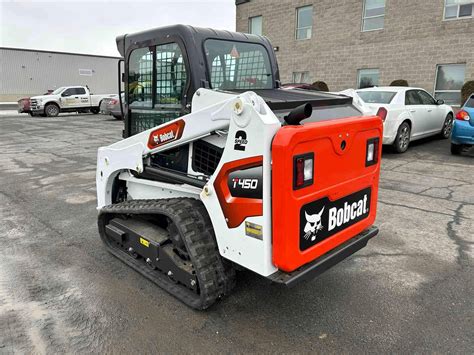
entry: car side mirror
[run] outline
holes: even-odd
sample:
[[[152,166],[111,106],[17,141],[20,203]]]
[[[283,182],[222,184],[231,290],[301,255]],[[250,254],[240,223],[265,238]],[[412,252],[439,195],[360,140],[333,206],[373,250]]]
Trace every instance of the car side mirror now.
[[[67,97],[71,95],[68,93],[62,93],[61,96],[63,97]]]
[[[439,100],[436,100],[437,105],[442,105],[446,102],[442,99],[437,99]]]

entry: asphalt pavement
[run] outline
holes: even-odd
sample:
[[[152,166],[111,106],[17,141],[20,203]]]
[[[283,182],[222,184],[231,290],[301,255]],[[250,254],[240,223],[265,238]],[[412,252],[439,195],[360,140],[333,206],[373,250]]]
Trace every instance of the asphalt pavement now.
[[[396,155],[384,149],[377,219],[380,233],[367,247],[317,278],[288,290],[272,284],[250,272],[239,272],[235,293],[203,313],[190,309],[107,253],[98,236],[96,219],[95,166],[97,148],[120,140],[122,123],[106,116],[67,114],[52,119],[2,112],[0,120],[0,354],[27,353],[297,353],[474,353],[474,283],[473,270],[474,218],[474,151],[457,157],[449,154],[449,141],[434,138],[415,143],[406,154]]]

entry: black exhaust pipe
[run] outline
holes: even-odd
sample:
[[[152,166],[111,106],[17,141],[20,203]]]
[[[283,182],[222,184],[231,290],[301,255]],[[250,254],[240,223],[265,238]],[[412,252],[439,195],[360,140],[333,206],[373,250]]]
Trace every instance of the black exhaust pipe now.
[[[290,111],[288,115],[284,117],[285,122],[289,125],[299,125],[300,122],[305,119],[311,116],[312,112],[312,107],[310,103],[306,103],[295,108],[291,111]]]

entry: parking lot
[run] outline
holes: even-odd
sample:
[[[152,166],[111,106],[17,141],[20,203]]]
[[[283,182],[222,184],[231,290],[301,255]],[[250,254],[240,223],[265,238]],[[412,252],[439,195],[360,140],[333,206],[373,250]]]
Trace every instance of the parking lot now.
[[[268,284],[265,280],[249,272],[239,272],[235,293],[205,312],[193,311],[126,266],[107,252],[99,239],[96,222],[95,165],[97,148],[121,139],[122,122],[100,115],[62,115],[56,118],[39,118],[0,112],[0,241],[0,353],[116,352],[207,353],[257,352],[261,353],[356,352],[410,353],[415,352],[472,353],[474,346],[474,291],[473,262],[474,226],[474,152],[451,157],[448,141],[435,138],[416,143],[402,156],[384,150],[377,219],[380,233],[367,247],[316,279],[289,290]]]

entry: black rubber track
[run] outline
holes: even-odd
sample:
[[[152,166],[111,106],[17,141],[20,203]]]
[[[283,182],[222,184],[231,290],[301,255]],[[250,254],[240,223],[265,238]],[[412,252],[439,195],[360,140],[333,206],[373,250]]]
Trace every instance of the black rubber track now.
[[[230,293],[235,284],[235,272],[231,264],[220,256],[210,219],[204,206],[201,201],[189,198],[176,198],[172,199],[152,200],[133,200],[119,203],[102,208],[99,213],[98,222],[99,232],[102,239],[110,252],[115,256],[192,308],[202,310],[208,308],[220,298]],[[122,215],[153,215],[153,214],[166,216],[172,220],[184,241],[198,280],[199,288],[199,294],[196,293],[184,286],[173,282],[163,273],[157,270],[152,270],[140,259],[134,259],[110,242],[105,233],[105,227],[110,219]]]

